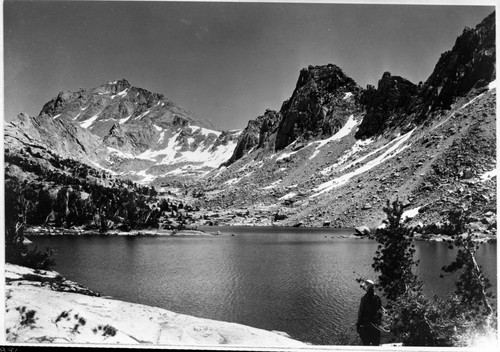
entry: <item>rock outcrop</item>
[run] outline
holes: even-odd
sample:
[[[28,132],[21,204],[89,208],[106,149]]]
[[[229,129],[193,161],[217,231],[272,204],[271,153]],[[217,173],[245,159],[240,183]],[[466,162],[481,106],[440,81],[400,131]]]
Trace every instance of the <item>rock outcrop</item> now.
[[[390,126],[396,125],[400,116],[406,112],[417,91],[417,86],[411,82],[399,76],[392,76],[389,72],[385,72],[379,81],[377,89],[370,85],[362,94],[361,102],[365,106],[366,114],[356,133],[356,138],[366,138],[383,133]]]
[[[225,165],[230,165],[250,152],[254,152],[254,159],[281,150],[294,143],[301,147],[308,141],[333,135],[343,127],[350,115],[361,112],[358,100],[361,88],[336,65],[329,64],[320,66],[310,66],[301,70],[294,90],[291,97],[283,103],[279,112],[268,109],[265,114],[250,122],[239,138],[237,146],[232,156]]]
[[[331,64],[324,66],[310,66],[306,69],[301,70],[296,87],[290,99],[284,102],[280,110],[282,118],[278,127],[275,146],[276,151],[281,150],[299,138],[306,141],[319,136],[330,136],[336,133],[345,123],[356,107],[355,98],[359,88],[355,82],[350,77],[346,76],[338,66]]]
[[[30,117],[25,114],[19,114],[15,120],[6,124],[4,128],[4,138],[5,148],[17,152],[28,147],[46,150],[56,153],[63,157],[78,159],[87,162],[91,161],[106,164],[104,154],[106,154],[106,150],[99,138],[85,129],[80,128],[69,121],[62,119],[54,119],[47,115],[43,115],[36,117]]]
[[[69,282],[55,272],[47,271],[38,271],[14,265],[6,264],[6,312],[5,316],[6,340],[10,343],[41,343],[54,345],[54,343],[77,344],[93,343],[98,344],[144,344],[169,347],[178,346],[203,346],[207,347],[219,345],[276,347],[278,348],[307,346],[305,344],[277,333],[238,324],[198,318],[172,312],[164,309],[88,295],[88,290],[75,283]],[[73,290],[54,289],[53,281],[66,282]]]
[[[233,153],[230,159],[222,165],[229,165],[246,155],[255,149],[267,151],[274,149],[275,133],[279,120],[280,122],[281,115],[276,111],[268,109],[263,115],[254,120],[249,121],[247,126],[239,137]]]
[[[455,100],[468,94],[472,88],[478,88],[487,86],[489,82],[495,79],[496,67],[495,22],[495,11],[474,28],[465,28],[463,32],[457,39],[452,49],[442,54],[431,75],[424,84],[415,104],[418,110],[419,119],[425,119],[430,111],[438,109],[449,109]]]

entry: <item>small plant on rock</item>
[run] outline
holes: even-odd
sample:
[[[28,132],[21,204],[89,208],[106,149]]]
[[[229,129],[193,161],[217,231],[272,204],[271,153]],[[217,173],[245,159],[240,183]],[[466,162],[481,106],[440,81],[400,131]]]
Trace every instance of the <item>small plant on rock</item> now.
[[[15,309],[18,310],[21,316],[21,319],[20,324],[23,325],[29,325],[34,324],[36,320],[34,317],[36,313],[36,311],[34,310],[27,310],[25,306],[21,306],[23,307],[19,307]]]

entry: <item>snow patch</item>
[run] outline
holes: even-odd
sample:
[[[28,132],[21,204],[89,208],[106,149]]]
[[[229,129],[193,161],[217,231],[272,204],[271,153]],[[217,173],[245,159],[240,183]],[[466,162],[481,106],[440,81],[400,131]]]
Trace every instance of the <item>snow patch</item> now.
[[[142,183],[148,183],[152,181],[156,178],[154,175],[147,174],[145,169],[135,174],[144,178],[138,182]]]
[[[269,190],[267,189],[272,189],[279,185],[282,181],[283,180],[278,180],[265,187],[263,187],[260,189]]]
[[[296,195],[297,197],[297,193],[293,192],[291,192],[279,198],[279,200],[287,200],[295,197]]]
[[[345,184],[353,177],[361,174],[372,169],[373,168],[392,158],[410,146],[408,145],[400,146],[408,140],[414,131],[413,129],[411,131],[395,139],[382,148],[388,148],[385,152],[379,156],[356,169],[339,177],[326,182],[313,189],[315,193],[309,197],[312,198],[316,197],[335,188]],[[369,156],[365,156],[350,164],[354,165],[367,158]],[[392,144],[389,148],[388,146]]]
[[[129,120],[132,116],[132,114],[128,116],[128,117],[120,119],[119,122],[119,124],[123,124]]]
[[[160,134],[160,136],[157,142],[159,144],[160,144],[164,141],[165,133],[163,130]]]
[[[62,115],[60,114],[56,114],[58,115],[53,116],[53,119],[55,119],[60,116]]]
[[[492,178],[497,176],[497,168],[496,168],[492,170],[488,172],[487,172],[480,176],[480,180],[483,182],[487,181],[488,180],[492,179]]]
[[[330,173],[343,164],[351,157],[365,148],[365,147],[370,144],[374,141],[371,137],[370,139],[362,140],[357,141],[352,147],[341,156],[337,159],[337,162],[320,171],[321,175],[326,175]]]
[[[160,132],[161,130],[162,132],[162,128],[156,125],[153,125],[156,130]]]
[[[103,167],[99,164],[92,161],[93,160],[88,159],[88,161],[98,168],[108,172],[109,173],[113,175],[117,175],[118,174],[114,171]]]
[[[99,116],[99,114],[97,114],[86,120],[80,123],[80,126],[87,129],[88,128],[96,121]]]
[[[148,110],[146,111],[140,115],[135,118],[136,120],[138,119],[142,119],[142,117],[143,117],[148,114],[149,114],[150,110]]]
[[[463,105],[455,111],[448,115],[445,119],[438,123],[433,127],[432,126],[432,130],[434,130],[441,126],[455,116],[456,111],[459,111],[465,108],[484,95],[486,93],[482,93]],[[492,81],[488,86],[491,91],[491,87],[495,88],[496,86],[496,81]]]
[[[155,157],[162,156],[166,156],[165,158],[173,160],[174,159],[178,149],[180,149],[179,145],[176,148],[176,139],[179,137],[180,133],[179,131],[170,138],[166,147],[160,150],[148,150],[138,155],[138,158],[151,160],[156,161]],[[164,130],[160,135],[159,143],[163,142],[164,134]]]
[[[342,128],[336,133],[332,136],[326,139],[319,141],[315,141],[309,144],[308,146],[315,144],[317,144],[315,152],[308,158],[311,160],[318,155],[320,148],[327,144],[340,139],[346,136],[358,125],[358,121],[355,120],[353,115],[350,116]]]
[[[347,100],[348,99],[352,96],[353,96],[353,93],[351,92],[346,92],[343,98],[343,100]]]
[[[228,180],[224,182],[224,184],[231,185],[238,183],[240,180],[241,182],[242,177],[238,178],[233,178]]]
[[[401,217],[401,220],[411,219],[415,217],[418,214],[419,210],[422,207],[417,207],[417,208],[406,210],[408,211],[404,211]]]
[[[463,109],[471,104],[476,100],[484,95],[484,93],[482,93],[475,97],[471,100],[458,109],[459,110]]]
[[[120,92],[115,95],[113,95],[112,94],[111,99],[114,99],[116,96],[123,97],[127,94],[129,88],[126,88],[126,89]]]
[[[489,83],[488,88],[490,90],[495,89],[496,87],[496,80],[493,80],[493,81]]]
[[[277,158],[276,159],[275,161],[283,160],[283,159],[287,158],[292,155],[296,154],[299,151],[291,151],[293,152],[288,152],[284,153]]]
[[[209,136],[211,134],[215,134],[218,138],[222,132],[217,131],[201,127],[193,125],[191,125],[187,127],[189,127],[193,133],[196,131],[200,133],[205,136]]]
[[[250,177],[253,173],[254,175],[254,171],[252,171],[248,173],[243,176],[243,178]]]

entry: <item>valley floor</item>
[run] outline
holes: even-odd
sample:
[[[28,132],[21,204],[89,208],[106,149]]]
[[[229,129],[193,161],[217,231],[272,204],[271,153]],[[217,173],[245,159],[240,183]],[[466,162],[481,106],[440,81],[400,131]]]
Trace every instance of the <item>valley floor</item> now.
[[[10,343],[121,344],[152,344],[170,346],[203,346],[226,345],[279,347],[300,347],[306,344],[287,337],[285,333],[272,332],[238,324],[199,318],[172,312],[164,309],[110,299],[102,297],[78,284],[65,279],[54,271],[39,271],[6,263],[5,272],[6,285],[5,289],[6,299],[5,324],[6,340]]]

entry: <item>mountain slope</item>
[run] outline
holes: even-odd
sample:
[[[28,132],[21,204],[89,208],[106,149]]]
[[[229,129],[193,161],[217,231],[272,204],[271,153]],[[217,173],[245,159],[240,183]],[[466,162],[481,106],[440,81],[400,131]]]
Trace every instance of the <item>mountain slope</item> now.
[[[210,123],[201,119],[167,99],[163,95],[132,86],[125,80],[118,80],[90,89],[81,89],[75,92],[64,91],[44,105],[38,117],[31,118],[23,114],[18,121],[6,126],[6,145],[26,146],[30,143],[55,151],[66,157],[72,157],[103,169],[112,174],[144,183],[155,181],[159,184],[164,177],[200,177],[230,158],[234,148],[239,131],[224,132],[216,130]]]
[[[428,80],[418,86],[401,77],[385,72],[376,88],[360,89],[334,65],[310,67],[302,70],[295,90],[289,100],[284,102],[279,113],[270,111],[248,124],[229,163],[223,168],[209,174],[210,180],[205,183],[206,192],[198,201],[205,208],[247,209],[247,220],[236,218],[239,223],[314,226],[356,226],[364,223],[376,227],[384,217],[382,209],[387,199],[399,198],[407,203],[415,221],[441,221],[448,211],[458,206],[468,207],[473,214],[470,221],[482,223],[478,227],[487,232],[495,232],[496,220],[485,220],[485,214],[496,213],[496,161],[495,116],[496,98],[495,79],[495,50],[494,41],[495,25],[493,13],[474,29],[466,29],[449,52],[443,54]],[[234,223],[229,217],[223,223]]]
[[[36,117],[30,117],[24,114],[19,114],[15,120],[6,124],[4,128],[4,138],[5,148],[17,152],[27,147],[40,147],[58,154],[63,157],[70,158],[74,158],[89,163],[101,163],[106,165],[105,158],[102,157],[106,150],[99,138],[88,131],[77,126],[66,120],[60,119],[54,119],[44,115]]]

